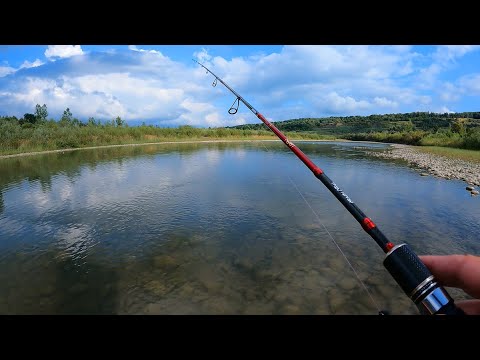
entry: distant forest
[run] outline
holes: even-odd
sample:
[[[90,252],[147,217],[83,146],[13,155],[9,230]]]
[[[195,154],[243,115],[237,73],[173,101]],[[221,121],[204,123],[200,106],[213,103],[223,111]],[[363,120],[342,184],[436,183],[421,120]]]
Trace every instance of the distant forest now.
[[[301,134],[305,136],[332,136],[336,138],[361,141],[372,141],[430,146],[441,146],[476,150],[480,150],[480,112],[446,113],[442,114],[426,112],[414,112],[410,113],[340,117],[316,118],[302,118],[283,121],[272,122],[278,129],[285,132]],[[256,129],[265,128],[265,124],[258,124],[233,126],[234,129]]]
[[[457,123],[466,130],[480,126],[480,112],[445,113],[443,114],[424,112],[406,113],[378,115],[339,117],[317,118],[301,118],[275,122],[272,122],[280,131],[314,132],[327,135],[339,135],[365,133],[386,132],[396,132],[420,130],[424,131],[433,132],[443,128],[448,129],[453,125]],[[245,129],[258,129],[266,127],[262,123],[258,124],[233,126],[230,128]]]

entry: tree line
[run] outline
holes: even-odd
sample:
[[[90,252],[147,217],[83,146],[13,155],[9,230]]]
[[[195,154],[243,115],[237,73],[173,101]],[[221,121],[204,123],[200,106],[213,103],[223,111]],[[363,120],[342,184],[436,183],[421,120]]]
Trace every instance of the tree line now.
[[[41,104],[36,104],[34,113],[25,113],[22,118],[18,118],[15,116],[0,116],[0,121],[5,121],[16,122],[24,128],[28,128],[37,125],[42,125],[48,123],[56,123],[60,126],[101,126],[103,125],[120,127],[129,125],[119,116],[118,116],[102,124],[100,120],[96,120],[92,117],[89,118],[86,123],[73,116],[71,111],[67,106],[57,123],[53,118],[48,119],[48,109],[46,104],[40,105]]]
[[[390,132],[409,131],[420,130],[434,132],[442,128],[449,128],[456,123],[461,127],[466,129],[480,126],[480,112],[446,113],[442,114],[427,112],[413,112],[409,113],[387,114],[379,115],[359,116],[315,118],[301,118],[272,122],[280,131],[313,131],[325,134],[334,134],[369,133],[386,131]],[[264,126],[262,124],[253,124],[249,125],[242,125],[232,126],[232,128],[245,129],[256,129]]]
[[[151,125],[130,126],[119,116],[103,123],[90,117],[85,123],[76,118],[67,107],[58,121],[48,117],[48,109],[46,105],[37,104],[34,113],[26,113],[20,120],[14,116],[0,116],[0,153],[63,148],[126,143],[161,141],[176,139],[219,139],[232,138],[245,139],[276,138],[273,134],[263,123],[211,128],[198,128],[186,125],[175,128],[163,128]],[[426,112],[407,113],[361,116],[317,118],[303,118],[274,122],[272,123],[292,139],[342,139],[400,143],[415,145],[431,145],[480,150],[480,112],[446,113],[442,114]]]
[[[307,134],[329,135],[348,140],[371,141],[408,144],[413,145],[426,145],[443,146],[476,150],[480,150],[480,112],[446,113],[442,114],[427,112],[405,113],[362,116],[316,118],[303,118],[272,122],[279,130]],[[252,125],[239,125],[231,127],[238,129],[258,129],[264,126],[263,124],[254,124]]]

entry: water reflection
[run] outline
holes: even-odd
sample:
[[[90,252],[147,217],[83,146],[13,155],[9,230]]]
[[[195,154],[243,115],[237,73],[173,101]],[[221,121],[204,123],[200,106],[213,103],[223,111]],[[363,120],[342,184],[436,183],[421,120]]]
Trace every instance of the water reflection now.
[[[383,253],[339,203],[283,144],[277,142],[246,143],[179,144],[99,149],[0,160],[0,313],[5,314],[301,314],[376,314],[381,308],[396,314],[416,314],[416,310],[382,266]],[[474,198],[466,197],[463,183],[421,176],[402,162],[369,157],[358,146],[381,149],[384,145],[374,144],[305,142],[297,145],[325,171],[394,242],[407,242],[419,253],[480,253],[478,241],[480,211]],[[341,248],[370,293],[366,292],[331,239],[329,232]],[[295,183],[320,219],[320,223],[290,182]]]

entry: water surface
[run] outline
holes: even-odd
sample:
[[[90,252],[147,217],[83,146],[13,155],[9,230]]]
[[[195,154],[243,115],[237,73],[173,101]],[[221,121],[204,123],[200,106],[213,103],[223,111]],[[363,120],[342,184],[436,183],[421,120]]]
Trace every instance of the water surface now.
[[[338,201],[281,142],[247,143],[173,144],[110,148],[0,159],[0,314],[377,314],[380,309],[395,314],[416,314],[417,310],[384,268],[382,251]],[[298,146],[365,212],[394,243],[408,242],[418,254],[480,253],[480,212],[479,199],[470,196],[463,182],[422,176],[403,161],[375,158],[364,154],[364,148],[381,152],[383,144],[297,142]],[[456,299],[467,297],[460,291],[451,291]]]

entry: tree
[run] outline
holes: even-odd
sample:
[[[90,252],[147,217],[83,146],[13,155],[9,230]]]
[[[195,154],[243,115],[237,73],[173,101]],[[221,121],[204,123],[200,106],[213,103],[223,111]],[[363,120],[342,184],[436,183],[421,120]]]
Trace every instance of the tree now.
[[[33,124],[36,122],[37,118],[34,114],[26,113],[25,115],[24,113],[24,118],[25,122],[27,122]]]
[[[79,119],[75,118],[73,118],[71,122],[72,125],[75,126],[84,126],[86,125],[82,123]]]
[[[48,113],[46,104],[43,104],[43,106],[41,106],[38,104],[37,103],[35,110],[35,116],[38,122],[39,121],[46,120],[48,116]]]
[[[461,135],[465,135],[466,131],[464,123],[461,119],[456,119],[451,125],[451,131],[455,133],[457,133]]]
[[[122,127],[125,123],[125,121],[120,118],[122,117],[118,116],[117,116],[115,120],[115,122],[117,127]]]
[[[73,116],[69,108],[65,108],[67,109],[63,112],[62,118],[61,116],[60,123],[67,125],[65,124],[71,124],[73,120]]]
[[[91,116],[88,120],[87,125],[90,126],[96,126],[96,123],[94,118],[92,117]]]

